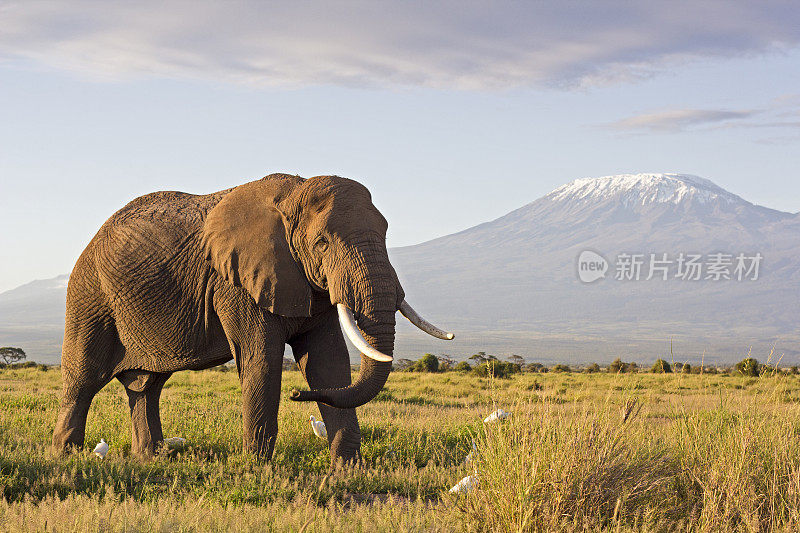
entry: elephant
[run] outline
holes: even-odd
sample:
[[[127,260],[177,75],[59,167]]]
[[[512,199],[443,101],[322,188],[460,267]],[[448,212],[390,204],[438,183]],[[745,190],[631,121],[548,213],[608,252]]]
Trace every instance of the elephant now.
[[[355,409],[373,399],[383,387],[391,370],[395,331],[395,314],[398,310],[422,330],[444,340],[454,336],[425,321],[408,303],[386,250],[387,221],[372,203],[368,189],[356,181],[336,176],[318,176],[306,179],[288,174],[274,174],[230,189],[203,195],[169,191],[156,192],[134,199],[105,222],[77,260],[68,282],[62,364],[63,394],[52,442],[57,453],[83,445],[87,415],[94,396],[115,377],[121,382],[128,396],[133,433],[131,454],[143,457],[152,456],[163,439],[159,410],[160,391],[172,373],[182,370],[201,370],[235,360],[242,391],[243,449],[269,461],[272,456],[278,429],[277,421],[284,349],[288,343],[310,390],[291,390],[291,401],[316,402],[326,425],[332,463],[359,460],[361,435]],[[362,355],[359,376],[351,383],[350,361],[343,331]]]

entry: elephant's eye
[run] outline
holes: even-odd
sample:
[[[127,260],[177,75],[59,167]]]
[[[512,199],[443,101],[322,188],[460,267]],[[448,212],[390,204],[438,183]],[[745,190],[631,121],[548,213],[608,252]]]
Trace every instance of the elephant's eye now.
[[[315,251],[319,253],[323,253],[327,251],[328,247],[328,242],[326,238],[322,236],[320,237],[319,237],[314,246]]]

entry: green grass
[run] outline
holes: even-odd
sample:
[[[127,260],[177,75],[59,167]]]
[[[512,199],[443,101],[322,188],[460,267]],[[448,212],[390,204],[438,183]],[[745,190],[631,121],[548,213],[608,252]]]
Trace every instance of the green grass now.
[[[280,430],[273,462],[263,464],[241,450],[241,392],[236,372],[184,372],[173,375],[163,391],[161,409],[165,436],[186,437],[187,445],[144,463],[130,456],[130,424],[125,393],[116,381],[95,398],[87,427],[87,449],[60,458],[48,449],[60,393],[60,372],[29,368],[0,370],[0,531],[225,531],[229,530],[308,531],[585,531],[792,531],[800,529],[800,379],[794,377],[748,378],[724,375],[646,374],[524,374],[496,381],[453,372],[444,374],[394,373],[377,399],[359,410],[364,464],[330,473],[327,444],[312,435],[307,415],[319,415],[315,405],[281,401]],[[477,469],[479,488],[461,497],[447,493],[448,488]],[[499,406],[514,414],[502,424],[485,427],[481,420]],[[105,461],[94,457],[90,450],[102,436],[112,445]],[[283,376],[283,395],[303,383],[299,373],[290,371]],[[474,438],[478,447],[477,462],[466,466],[463,462]]]

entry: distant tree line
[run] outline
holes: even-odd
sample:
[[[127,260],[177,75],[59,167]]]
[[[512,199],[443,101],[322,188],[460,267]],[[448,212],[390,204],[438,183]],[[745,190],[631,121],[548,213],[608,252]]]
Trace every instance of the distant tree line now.
[[[400,359],[395,362],[394,369],[398,371],[435,373],[442,372],[454,372],[469,373],[482,377],[506,378],[518,373],[545,373],[549,372],[562,373],[598,373],[602,372],[615,374],[648,372],[652,373],[715,374],[729,374],[751,376],[760,376],[776,374],[800,374],[797,366],[781,369],[759,363],[756,359],[749,357],[730,367],[725,367],[702,365],[693,365],[687,362],[668,361],[662,358],[657,359],[649,368],[640,366],[635,362],[627,362],[617,358],[605,367],[593,363],[577,366],[571,366],[563,363],[549,366],[538,362],[527,363],[524,357],[514,354],[502,360],[481,350],[464,361],[457,362],[449,355],[437,355],[426,353],[419,360]]]

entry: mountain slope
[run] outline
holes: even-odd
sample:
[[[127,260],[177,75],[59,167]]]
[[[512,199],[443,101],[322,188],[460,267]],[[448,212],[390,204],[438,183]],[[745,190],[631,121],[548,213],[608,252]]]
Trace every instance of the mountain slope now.
[[[36,280],[0,294],[0,345],[22,347],[30,359],[42,362],[54,363],[60,360],[61,344],[63,336],[66,293],[68,275],[64,274],[48,280]]]
[[[514,352],[544,360],[605,360],[618,356],[644,360],[662,355],[673,337],[682,356],[697,358],[704,349],[711,359],[733,360],[753,346],[755,353],[768,352],[773,341],[777,350],[796,355],[800,261],[800,229],[797,216],[754,205],[704,179],[693,176],[673,174],[638,174],[576,180],[503,217],[461,232],[417,245],[391,250],[391,258],[402,279],[410,302],[434,319],[452,323],[462,341],[450,350],[461,354],[480,348],[503,353]],[[763,254],[759,280],[738,282],[666,280],[614,281],[613,260],[622,252],[673,257],[683,253]],[[589,285],[579,282],[576,273],[576,259],[582,250],[598,251],[612,264],[606,278]],[[403,329],[398,338],[419,350],[423,346]]]

